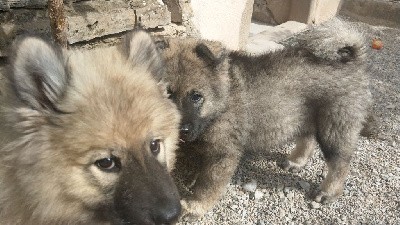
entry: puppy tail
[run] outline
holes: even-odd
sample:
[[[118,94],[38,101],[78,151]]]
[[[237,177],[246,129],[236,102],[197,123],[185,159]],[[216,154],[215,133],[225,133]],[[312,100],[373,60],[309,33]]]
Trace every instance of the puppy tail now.
[[[298,39],[301,47],[305,49],[319,59],[326,60],[333,62],[339,62],[344,63],[362,61],[365,59],[366,52],[365,39],[363,34],[353,25],[338,18],[334,18],[325,23],[313,27],[308,31],[300,35]]]

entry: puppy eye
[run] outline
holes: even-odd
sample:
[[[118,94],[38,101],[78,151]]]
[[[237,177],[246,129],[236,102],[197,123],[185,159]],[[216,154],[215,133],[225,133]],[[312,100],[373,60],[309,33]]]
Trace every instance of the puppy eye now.
[[[157,156],[160,152],[160,141],[161,143],[160,139],[154,139],[156,140],[152,140],[150,143],[150,150],[154,156]]]
[[[193,92],[190,97],[190,98],[193,103],[197,103],[201,101],[203,98],[203,97],[200,93],[196,92]]]
[[[160,50],[163,50],[169,47],[169,44],[164,40],[157,40],[159,41],[155,41],[155,43],[156,47]]]
[[[174,94],[170,87],[168,87],[167,90],[167,94],[169,99],[171,99],[175,96],[173,96]]]
[[[111,172],[116,172],[120,170],[120,164],[119,160],[115,157],[109,157],[111,158],[106,158],[100,159],[95,162],[95,165],[100,169],[104,171]]]

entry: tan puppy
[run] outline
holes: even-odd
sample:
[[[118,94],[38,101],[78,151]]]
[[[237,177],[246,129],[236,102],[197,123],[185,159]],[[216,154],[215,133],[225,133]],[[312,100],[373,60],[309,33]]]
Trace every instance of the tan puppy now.
[[[178,192],[169,174],[174,166],[180,116],[174,104],[165,96],[165,92],[159,82],[163,72],[163,64],[152,40],[147,33],[140,31],[129,34],[122,46],[83,52],[62,50],[36,37],[27,37],[20,40],[15,44],[15,54],[8,77],[8,90],[2,90],[2,102],[3,114],[0,125],[1,156],[0,177],[0,224],[50,224],[170,224],[177,220],[181,210]]]

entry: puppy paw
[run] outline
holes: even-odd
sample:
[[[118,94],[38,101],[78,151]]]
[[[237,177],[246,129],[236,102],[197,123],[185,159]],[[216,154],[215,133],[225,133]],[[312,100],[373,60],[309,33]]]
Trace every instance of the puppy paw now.
[[[197,220],[203,216],[207,211],[201,203],[197,201],[183,200],[181,200],[182,209],[182,215],[181,217],[183,221],[192,222],[196,221]]]
[[[323,204],[328,204],[333,202],[337,199],[339,195],[333,195],[323,191],[319,190],[315,193],[314,201]]]
[[[187,214],[182,215],[181,219],[182,221],[191,223],[196,222],[199,218],[200,220],[200,216],[189,213]]]
[[[302,168],[302,166],[291,161],[287,159],[286,160],[279,162],[277,162],[277,165],[284,170],[287,171],[291,172],[296,173],[300,172]]]

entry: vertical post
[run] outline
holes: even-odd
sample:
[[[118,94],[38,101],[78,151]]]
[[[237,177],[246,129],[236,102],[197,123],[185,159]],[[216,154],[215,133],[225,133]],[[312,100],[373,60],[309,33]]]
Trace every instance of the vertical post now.
[[[63,0],[48,0],[48,9],[50,21],[51,30],[53,37],[58,44],[63,47],[66,48],[68,47],[67,40],[67,23],[66,19],[64,15],[63,6]]]

